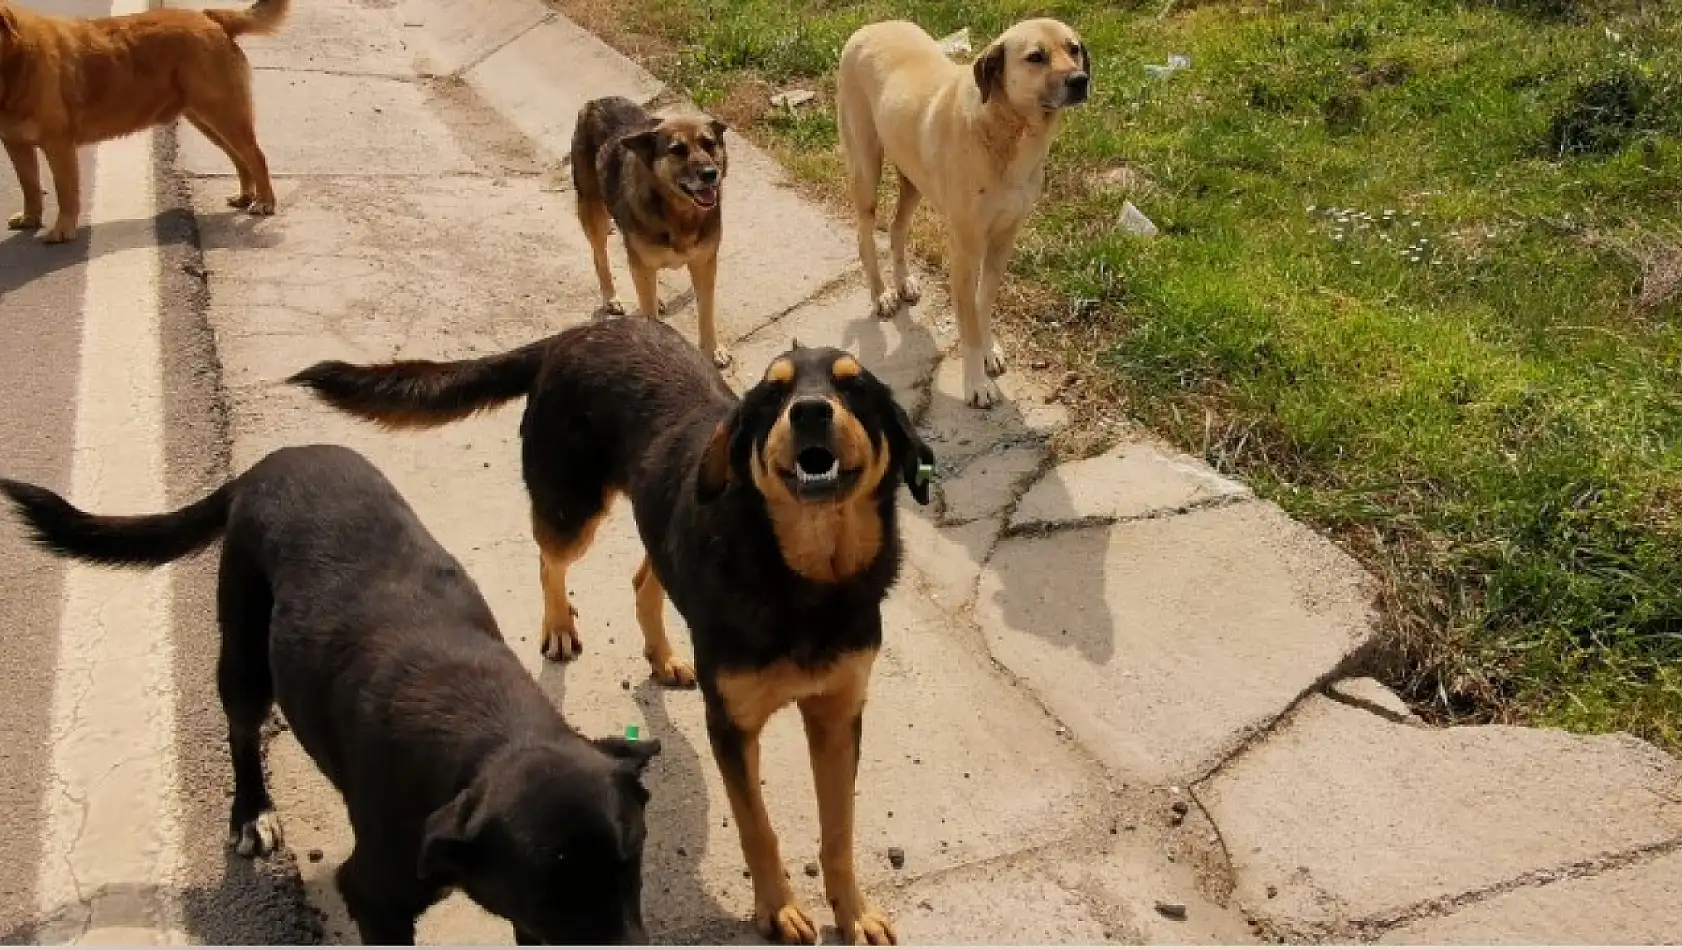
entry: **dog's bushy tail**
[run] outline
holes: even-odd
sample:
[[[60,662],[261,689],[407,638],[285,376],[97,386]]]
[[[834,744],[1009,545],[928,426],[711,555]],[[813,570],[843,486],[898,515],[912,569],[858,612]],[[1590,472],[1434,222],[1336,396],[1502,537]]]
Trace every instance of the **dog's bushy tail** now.
[[[335,360],[319,363],[291,376],[288,381],[312,389],[321,399],[340,411],[375,422],[388,429],[429,428],[447,424],[526,395],[536,380],[548,340],[494,356],[454,362],[402,361],[361,367]]]
[[[208,496],[184,508],[165,514],[130,516],[104,516],[85,513],[48,488],[0,478],[0,492],[9,498],[16,512],[31,529],[33,542],[54,554],[86,562],[110,566],[147,567],[163,565],[201,549],[221,534],[227,521],[234,485],[227,483]]]
[[[230,37],[238,37],[245,34],[271,34],[280,28],[289,13],[291,0],[257,0],[253,5],[243,10],[204,10],[204,14],[222,27]]]

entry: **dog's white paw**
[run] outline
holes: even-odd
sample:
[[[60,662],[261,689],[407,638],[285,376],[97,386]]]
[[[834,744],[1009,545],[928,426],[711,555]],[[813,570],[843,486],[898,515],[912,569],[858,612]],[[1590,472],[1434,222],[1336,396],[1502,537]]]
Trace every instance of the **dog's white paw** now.
[[[1002,400],[1002,395],[986,371],[985,361],[977,359],[966,359],[964,365],[965,395],[967,406],[984,409],[989,408]]]
[[[921,300],[922,294],[921,282],[916,277],[908,275],[901,283],[898,292],[899,299],[908,304],[916,304]]]
[[[284,841],[282,826],[278,814],[271,810],[262,812],[254,819],[246,823],[235,833],[230,834],[229,843],[241,857],[252,858],[264,857],[274,852]]]
[[[18,212],[10,217],[7,222],[8,229],[15,230],[31,230],[38,229],[41,225],[41,219],[39,215],[29,215],[24,212]]]
[[[52,228],[43,233],[39,238],[43,243],[52,244],[71,242],[75,237],[78,229],[77,225],[60,220],[54,224]]]
[[[898,292],[887,290],[877,295],[874,300],[872,309],[873,313],[878,319],[887,320],[893,319],[898,315],[901,301]]]
[[[997,377],[1004,374],[1007,370],[1004,353],[1001,346],[995,341],[990,341],[985,348],[984,368],[989,377]]]
[[[712,351],[712,359],[715,366],[720,369],[728,368],[733,363],[733,358],[728,349],[723,346],[717,346]]]
[[[606,299],[601,306],[602,313],[606,315],[619,316],[623,316],[625,312],[624,304],[617,297]]]
[[[554,630],[545,628],[542,633],[541,642],[541,651],[544,657],[550,660],[560,662],[569,662],[577,658],[582,652],[581,641],[575,629]]]

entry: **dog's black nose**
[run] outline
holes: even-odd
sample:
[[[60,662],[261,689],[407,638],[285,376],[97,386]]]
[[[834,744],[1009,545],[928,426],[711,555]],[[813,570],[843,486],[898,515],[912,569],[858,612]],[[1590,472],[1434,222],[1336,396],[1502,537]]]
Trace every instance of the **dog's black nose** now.
[[[1088,92],[1090,80],[1089,75],[1084,72],[1076,72],[1068,76],[1065,81],[1066,86],[1071,93],[1078,97],[1085,97]]]
[[[796,430],[807,431],[827,429],[833,418],[834,412],[832,404],[825,398],[802,398],[792,404],[789,409],[789,420]]]
[[[718,168],[714,166],[708,166],[702,168],[698,173],[698,177],[703,184],[710,185],[716,184],[720,176]]]

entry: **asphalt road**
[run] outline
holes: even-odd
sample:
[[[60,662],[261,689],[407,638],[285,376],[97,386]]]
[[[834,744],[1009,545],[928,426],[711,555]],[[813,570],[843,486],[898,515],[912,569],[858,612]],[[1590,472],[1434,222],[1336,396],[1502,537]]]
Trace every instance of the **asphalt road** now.
[[[0,944],[78,939],[125,942],[295,943],[319,940],[317,916],[307,909],[290,856],[255,866],[225,857],[223,838],[231,779],[215,692],[214,553],[179,565],[164,575],[164,681],[145,695],[158,706],[160,747],[97,752],[87,772],[113,781],[76,791],[78,768],[62,725],[68,683],[66,646],[88,631],[67,604],[67,566],[30,548],[9,517],[0,517],[0,854]],[[111,485],[100,497],[122,499],[129,484],[154,477],[174,506],[200,495],[226,476],[226,453],[213,342],[203,319],[196,228],[174,171],[173,132],[164,130],[130,148],[82,151],[83,234],[69,245],[43,246],[30,231],[0,233],[0,475],[42,484],[72,496],[72,484]],[[157,339],[146,370],[157,383],[157,472],[101,471],[106,443],[116,452],[127,433],[103,436],[83,418],[85,472],[76,473],[79,403],[101,380],[82,376],[101,340],[83,337],[92,300],[103,301],[105,325],[145,326]],[[75,711],[89,721],[80,748],[133,744],[119,727],[144,711],[93,676]],[[141,770],[166,762],[171,779],[152,806],[170,819],[164,848],[142,842],[147,821],[121,800],[147,789],[118,771],[131,757]],[[129,182],[145,182],[151,208],[101,221],[96,186],[127,193]],[[167,854],[173,873],[130,880],[88,874],[85,868],[121,868],[129,853],[150,861]],[[111,12],[109,1],[29,0],[27,6],[54,14],[90,16]],[[120,624],[116,640],[95,656],[96,675],[124,676]],[[9,165],[0,175],[0,218],[21,209],[21,194]],[[142,289],[126,283],[135,263],[153,277]],[[79,823],[65,828],[63,798],[75,802]],[[67,834],[77,843],[71,854],[54,853]],[[90,573],[96,596],[108,581]],[[131,841],[119,830],[126,822],[138,837]]]

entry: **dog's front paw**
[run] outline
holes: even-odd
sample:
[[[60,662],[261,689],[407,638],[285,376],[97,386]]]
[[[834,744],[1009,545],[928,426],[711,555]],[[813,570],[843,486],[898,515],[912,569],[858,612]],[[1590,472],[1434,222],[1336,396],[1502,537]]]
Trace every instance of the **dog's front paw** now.
[[[576,608],[568,607],[569,613],[564,622],[564,627],[551,624],[546,620],[541,636],[540,645],[542,655],[549,660],[560,662],[570,662],[582,653],[582,643],[575,626]]]
[[[715,346],[712,351],[712,359],[715,366],[720,369],[728,368],[733,363],[733,358],[728,349],[723,346]]]
[[[242,193],[230,196],[226,199],[226,203],[229,207],[237,209],[245,209],[249,207],[255,199],[252,195]]]
[[[790,902],[776,908],[762,908],[756,911],[756,927],[763,938],[785,944],[813,944],[817,942],[818,931],[807,913],[797,903]]]
[[[38,229],[42,224],[40,215],[30,215],[24,212],[19,212],[9,218],[7,224],[8,229],[15,230],[31,230]]]
[[[601,306],[601,311],[604,315],[619,316],[623,316],[626,312],[623,302],[615,297],[606,299]]]
[[[1007,369],[1003,348],[995,341],[991,341],[985,349],[984,367],[988,377],[997,377],[1004,374]]]
[[[983,361],[978,359],[966,359],[964,365],[965,394],[966,404],[972,407],[984,409],[989,408],[996,403],[1002,401],[1001,393],[986,371]]]
[[[665,689],[694,689],[698,681],[693,665],[673,657],[667,657],[662,660],[650,659],[651,677]]]
[[[850,920],[841,919],[838,913],[837,927],[841,934],[843,942],[858,945],[874,945],[881,946],[898,944],[898,937],[892,923],[887,916],[875,908],[865,904]]]
[[[78,228],[76,224],[60,220],[54,224],[52,228],[43,233],[40,238],[43,243],[52,244],[65,243],[75,239]]]
[[[901,301],[901,296],[897,291],[889,290],[881,293],[874,299],[873,312],[878,319],[889,320],[896,318],[899,312]]]
[[[259,199],[254,199],[245,206],[247,213],[257,216],[269,216],[274,214],[276,209],[276,205],[274,201],[266,201]]]
[[[274,852],[283,842],[284,838],[281,823],[277,813],[271,810],[261,812],[258,816],[230,832],[228,843],[241,857],[252,858],[264,857]]]
[[[922,295],[921,283],[916,277],[908,275],[900,284],[898,292],[898,298],[908,304],[915,304],[921,301]]]

